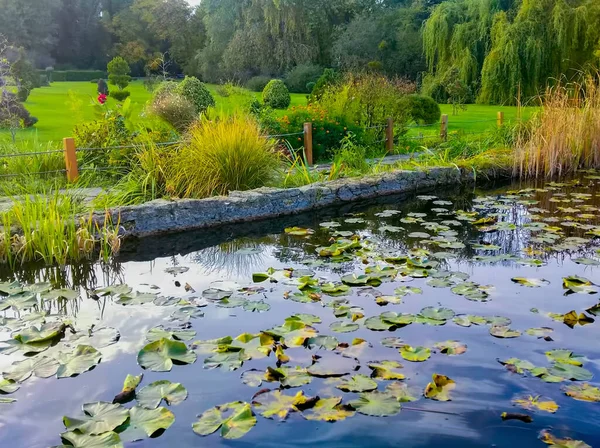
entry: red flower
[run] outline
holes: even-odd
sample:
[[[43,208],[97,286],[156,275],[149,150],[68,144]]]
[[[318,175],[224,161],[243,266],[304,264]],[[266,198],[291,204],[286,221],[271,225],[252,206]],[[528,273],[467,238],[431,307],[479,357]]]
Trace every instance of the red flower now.
[[[98,102],[102,105],[104,105],[106,103],[107,99],[107,95],[105,94],[99,94],[98,98]]]

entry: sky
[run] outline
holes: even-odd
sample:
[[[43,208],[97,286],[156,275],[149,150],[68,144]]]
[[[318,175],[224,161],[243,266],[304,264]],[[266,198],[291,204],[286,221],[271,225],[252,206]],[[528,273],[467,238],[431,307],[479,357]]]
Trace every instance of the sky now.
[[[194,6],[199,4],[201,0],[187,0],[188,2],[189,3]]]

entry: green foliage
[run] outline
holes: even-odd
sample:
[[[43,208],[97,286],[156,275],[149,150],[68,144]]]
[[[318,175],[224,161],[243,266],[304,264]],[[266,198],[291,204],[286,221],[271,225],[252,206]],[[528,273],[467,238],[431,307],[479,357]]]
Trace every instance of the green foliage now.
[[[269,106],[275,109],[286,109],[290,106],[291,100],[290,94],[288,89],[283,81],[279,80],[271,80],[267,85],[263,91],[262,97],[264,104]]]
[[[103,94],[108,95],[109,93],[109,89],[107,84],[105,80],[103,79],[99,79],[97,82],[97,91],[99,94]]]
[[[256,188],[268,184],[274,177],[278,162],[274,141],[266,138],[260,131],[257,123],[250,119],[235,116],[228,119],[222,119],[215,122],[202,121],[189,130],[189,140],[175,153],[168,166],[167,185],[170,192],[180,197],[205,197],[217,194],[225,194],[230,191]]]
[[[155,99],[163,95],[175,94],[179,84],[174,81],[163,81],[154,89],[153,94],[154,99]]]
[[[440,120],[441,114],[441,110],[437,102],[430,97],[422,95],[413,94],[407,96],[409,111],[411,117],[417,124],[433,124]]]
[[[310,101],[318,101],[322,96],[328,88],[340,82],[343,78],[341,74],[332,69],[325,69],[323,73],[316,82],[311,91]]]
[[[338,147],[341,141],[351,133],[359,142],[364,135],[364,130],[353,122],[348,120],[342,115],[335,115],[323,108],[313,105],[306,106],[292,107],[288,114],[271,124],[271,132],[274,134],[286,134],[302,132],[304,123],[311,122],[313,125],[313,156],[315,160],[328,160],[332,157],[330,151],[334,148]],[[289,137],[287,140],[293,149],[299,149],[305,144],[301,135],[297,137]]]
[[[40,79],[32,65],[27,59],[24,51],[20,51],[18,59],[10,65],[10,74],[16,82],[18,90],[17,91],[17,96],[21,102],[25,102],[33,89],[41,86]]]
[[[125,89],[129,84],[131,80],[130,74],[131,70],[126,60],[119,56],[118,56],[111,60],[108,64],[107,68],[109,76],[108,77],[110,83],[117,86],[121,90]]]
[[[105,71],[97,70],[67,70],[63,71],[57,70],[47,70],[37,70],[38,74],[47,76],[49,82],[73,82],[78,81],[85,82],[89,82],[107,77],[107,73]]]
[[[198,114],[204,113],[209,107],[213,107],[215,104],[214,98],[206,87],[201,81],[194,77],[186,77],[182,82],[177,85],[175,92],[184,97],[195,106],[196,112]]]
[[[290,92],[299,93],[311,93],[312,89],[308,90],[308,83],[315,83],[319,79],[323,72],[323,68],[321,66],[313,64],[302,64],[293,68],[293,69],[286,73],[284,81]]]
[[[154,98],[150,109],[152,113],[171,125],[177,132],[181,133],[185,131],[198,117],[195,106],[182,95],[174,94],[163,94]]]
[[[259,76],[255,76],[249,79],[246,83],[246,87],[250,90],[254,92],[262,92],[271,79],[270,77],[261,75]]]
[[[0,93],[0,128],[17,128],[24,127],[26,128],[34,126],[37,122],[37,118],[31,116],[23,104],[19,100],[16,95],[5,90]]]
[[[112,98],[113,98],[118,101],[121,102],[125,101],[131,94],[131,92],[127,90],[116,90],[118,91],[113,91],[111,94]]]

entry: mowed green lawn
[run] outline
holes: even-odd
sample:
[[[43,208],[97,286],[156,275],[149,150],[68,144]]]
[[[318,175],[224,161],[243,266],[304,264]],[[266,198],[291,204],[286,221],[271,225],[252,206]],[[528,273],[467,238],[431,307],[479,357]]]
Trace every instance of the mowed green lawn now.
[[[55,82],[49,87],[34,89],[26,103],[28,110],[40,120],[34,128],[18,132],[18,140],[33,141],[41,143],[51,142],[52,146],[60,146],[63,138],[71,136],[74,125],[93,120],[95,116],[94,104],[97,100],[96,84],[89,82]],[[496,116],[498,111],[504,112],[506,122],[514,121],[517,117],[517,107],[497,106],[468,105],[466,110],[460,111],[458,115],[452,115],[452,105],[441,105],[442,113],[449,114],[449,132],[457,131],[471,133],[486,131],[496,126]],[[243,94],[239,94],[223,97],[217,93],[217,85],[208,85],[216,101],[216,109],[219,113],[231,114],[244,108],[252,98],[260,98],[262,94],[244,90]],[[142,81],[134,81],[128,88],[131,92],[132,116],[141,121],[145,118],[141,115],[152,95],[145,89]],[[421,133],[427,135],[439,133],[439,124],[431,127],[412,129],[410,135]],[[306,94],[292,94],[292,106],[306,105]],[[529,117],[534,108],[523,108],[521,112],[524,119]],[[117,105],[110,96],[108,102],[109,107]],[[0,131],[0,137],[8,138],[7,131]],[[286,111],[278,111],[282,116]]]

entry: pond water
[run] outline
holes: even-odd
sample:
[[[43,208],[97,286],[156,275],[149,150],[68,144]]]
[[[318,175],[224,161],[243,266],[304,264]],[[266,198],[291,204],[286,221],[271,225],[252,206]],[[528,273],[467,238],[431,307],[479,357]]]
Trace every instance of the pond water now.
[[[482,190],[462,187],[415,196],[392,197],[336,209],[245,226],[141,240],[125,250],[117,262],[58,269],[30,269],[4,273],[2,309],[0,365],[5,377],[21,380],[20,389],[0,397],[17,401],[0,404],[0,447],[42,448],[62,445],[60,434],[66,432],[63,416],[83,420],[82,404],[114,401],[127,375],[145,374],[137,392],[159,379],[181,384],[187,391],[187,400],[162,405],[161,416],[170,422],[170,410],[176,419],[166,430],[148,438],[155,426],[119,409],[94,417],[95,428],[66,420],[79,438],[68,438],[76,446],[96,447],[121,446],[119,440],[143,439],[122,446],[154,447],[233,446],[245,447],[358,446],[481,447],[544,446],[539,433],[548,430],[551,437],[579,439],[591,446],[600,446],[599,391],[593,388],[600,376],[599,322],[594,323],[600,278],[596,236],[600,236],[600,175],[589,172],[563,183],[520,184]],[[175,364],[169,372],[152,371],[167,357],[140,358],[146,369],[138,365],[138,354],[153,338],[164,344],[154,327],[173,328],[188,347],[184,357],[190,364]],[[199,415],[216,406],[239,401],[248,403],[256,416],[256,425],[247,411],[226,425],[240,439],[221,438],[221,430],[203,437],[191,430]],[[282,389],[285,396],[319,397],[321,401],[292,399],[280,406],[272,406],[273,392],[254,395],[265,388],[274,390],[287,381],[300,387]],[[515,399],[538,403],[553,402],[560,407],[554,413],[515,405]],[[221,341],[221,346],[195,342],[266,331],[262,338]],[[440,381],[423,396],[435,373],[455,381],[445,388]],[[503,412],[530,415],[534,421],[502,420]],[[335,422],[311,420],[327,405]],[[380,369],[382,360],[401,363],[403,368]],[[576,395],[582,385],[589,401],[577,400],[564,392]],[[117,291],[92,292],[112,285],[129,285]],[[11,391],[19,384],[4,380],[0,390]],[[214,422],[197,427],[205,433],[220,426]],[[123,435],[102,438],[113,428]],[[122,406],[141,409],[135,400]],[[285,422],[276,415],[290,411]],[[77,290],[78,299],[63,288]],[[87,354],[76,350],[87,345]]]

